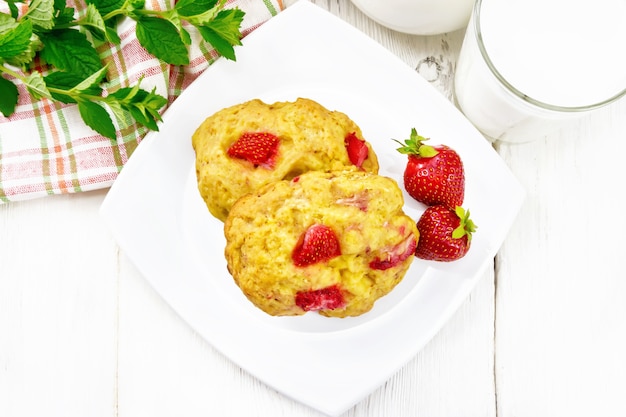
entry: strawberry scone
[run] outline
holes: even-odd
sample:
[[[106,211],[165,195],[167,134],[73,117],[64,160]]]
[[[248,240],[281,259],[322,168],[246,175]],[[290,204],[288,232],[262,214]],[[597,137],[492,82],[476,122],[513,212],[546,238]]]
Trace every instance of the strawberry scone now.
[[[192,144],[196,154],[196,169],[199,191],[211,213],[224,222],[231,207],[238,198],[255,190],[261,186],[275,181],[293,178],[310,170],[329,171],[340,170],[349,167],[374,173],[378,173],[378,160],[370,144],[364,140],[360,128],[344,113],[329,110],[313,100],[300,98],[293,102],[280,102],[268,104],[256,99],[220,110],[206,119],[197,129],[192,138]]]
[[[309,311],[316,311],[325,316],[343,317],[360,315],[370,310],[378,299],[391,291],[403,278],[413,260],[419,234],[414,220],[403,212],[403,195],[395,180],[356,169],[330,172],[312,171],[293,178],[268,184],[238,200],[233,206],[225,222],[226,249],[225,254],[229,271],[247,298],[260,309],[271,315],[301,315]]]

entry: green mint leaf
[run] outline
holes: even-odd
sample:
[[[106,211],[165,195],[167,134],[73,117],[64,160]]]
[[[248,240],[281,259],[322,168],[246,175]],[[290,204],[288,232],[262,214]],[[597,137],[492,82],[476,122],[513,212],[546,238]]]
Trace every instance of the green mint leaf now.
[[[54,28],[54,18],[55,4],[54,0],[31,0],[29,4],[28,10],[23,17],[31,20],[34,25],[47,30]]]
[[[38,100],[44,97],[51,98],[53,97],[47,87],[43,77],[40,72],[34,71],[28,75],[24,81],[26,87],[33,99]]]
[[[18,90],[15,84],[5,78],[0,76],[0,111],[4,116],[9,117],[15,110],[18,100]]]
[[[127,87],[121,88],[109,94],[108,98],[109,97],[121,103],[127,102],[131,102],[139,91],[140,89],[140,84],[141,80],[137,84],[131,87]]]
[[[16,26],[17,26],[17,22],[16,17],[13,17],[5,13],[0,13],[0,35],[12,29]]]
[[[118,121],[122,121],[123,122],[127,121],[128,118],[129,120],[129,115],[120,105],[117,101],[112,101],[114,100],[107,99],[105,101],[107,105],[111,111]]]
[[[123,88],[107,96],[107,102],[114,101],[124,110],[129,112],[136,121],[152,130],[158,130],[157,121],[162,120],[159,112],[167,103],[167,99],[155,93],[154,89],[150,92],[140,89],[138,83],[135,87]]]
[[[7,3],[8,3],[9,9],[11,13],[11,16],[15,19],[17,19],[19,15],[19,10],[14,1],[9,0]]]
[[[19,23],[13,18],[6,14],[0,13],[0,59],[11,65],[21,67],[31,62],[37,53],[43,46],[38,37],[33,31],[32,24],[29,20],[25,20]]]
[[[0,14],[0,58],[6,59],[15,57],[22,54],[27,51],[31,43],[32,27],[32,23],[28,20],[24,20],[18,23],[12,18],[5,14]]]
[[[145,126],[154,131],[158,131],[158,126],[155,120],[149,117],[150,116],[143,111],[145,110],[140,107],[132,106],[127,106],[126,109],[137,122]]]
[[[60,70],[74,73],[85,78],[97,71],[102,67],[100,59],[97,52],[85,35],[77,30],[71,29],[63,29],[39,35],[44,46],[40,54],[41,58]]]
[[[245,13],[238,9],[223,10],[219,12],[215,19],[203,26],[199,26],[198,29],[204,40],[212,45],[220,55],[231,60],[236,60],[234,49],[234,45],[241,45],[241,37],[240,26]]]
[[[70,23],[74,22],[75,9],[66,6],[66,0],[54,0],[54,25],[67,27],[71,26]]]
[[[159,110],[167,104],[167,99],[154,93],[155,90],[149,93],[144,90],[140,90],[136,97],[135,101],[132,103],[132,107],[128,107],[130,112],[136,120],[140,120],[142,124],[152,130],[158,131],[157,121],[162,121]]]
[[[55,18],[55,26],[59,27],[61,26],[68,27],[73,26],[74,20],[74,14],[75,12],[73,8],[67,8],[57,11]]]
[[[77,102],[76,99],[69,94],[70,90],[81,81],[81,77],[76,76],[75,74],[60,71],[56,71],[50,73],[44,77],[44,81],[50,92],[52,98],[57,101],[68,104]]]
[[[104,108],[98,104],[87,101],[82,101],[78,103],[78,109],[81,117],[87,126],[88,126],[103,136],[113,140],[116,140],[116,131],[110,116]]]
[[[160,18],[142,16],[137,19],[136,34],[141,45],[150,53],[159,59],[173,65],[185,65],[189,64],[189,58],[187,49],[178,32],[174,24],[167,20]]]
[[[191,38],[188,32],[184,28],[180,17],[175,9],[172,10],[169,10],[165,12],[160,13],[160,17],[167,20],[174,25],[184,45],[191,45]]]
[[[192,42],[191,37],[188,31],[181,25],[179,28],[179,31],[181,39],[185,45],[191,45]]]
[[[33,33],[30,39],[30,45],[21,53],[11,58],[6,59],[6,63],[16,66],[21,67],[32,62],[38,52],[42,49],[43,45],[38,36]]]
[[[107,41],[113,44],[118,45],[122,42],[117,32],[114,28],[107,26],[105,28],[105,37]]]
[[[57,12],[66,8],[67,2],[66,0],[54,0],[54,7]]]
[[[87,0],[86,3],[94,6],[103,16],[119,9],[122,9],[125,3],[125,0]]]
[[[86,78],[74,87],[72,89],[81,92],[87,92],[99,90],[101,84],[105,78],[107,73],[107,66],[105,66],[100,69]]]
[[[213,46],[218,53],[222,56],[230,60],[236,61],[236,57],[233,45],[232,45],[213,30],[209,28],[205,27],[198,27],[198,30],[204,40]]]
[[[88,4],[85,15],[80,21],[81,26],[88,30],[92,35],[96,39],[102,41],[107,37],[105,23],[99,11],[93,4]]]
[[[189,17],[200,15],[212,10],[217,4],[217,0],[181,0],[176,3],[175,8],[180,16]]]
[[[145,4],[145,0],[130,0],[131,6],[136,9],[140,9],[144,8]]]
[[[233,45],[241,45],[241,41],[242,35],[240,31],[240,27],[245,14],[242,10],[235,8],[237,9],[229,9],[220,11],[214,19],[205,25],[206,26],[212,29],[224,39]]]
[[[57,71],[48,74],[44,79],[47,86],[50,91],[53,98],[64,103],[76,103],[75,97],[80,95],[101,96],[102,94],[101,82],[106,73],[106,68],[102,68],[101,70],[84,79],[72,73]]]

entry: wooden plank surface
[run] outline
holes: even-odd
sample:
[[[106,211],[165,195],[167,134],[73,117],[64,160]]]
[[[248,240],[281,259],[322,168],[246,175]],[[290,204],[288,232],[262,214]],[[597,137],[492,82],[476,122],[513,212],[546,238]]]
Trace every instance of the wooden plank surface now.
[[[621,263],[626,222],[619,212],[619,197],[625,177],[622,160],[626,149],[626,105],[621,104],[535,142],[519,145],[497,144],[498,151],[527,190],[527,200],[495,263],[454,316],[426,347],[382,386],[344,415],[351,417],[407,416],[450,417],[528,417],[626,415],[626,404],[622,398],[626,388],[626,302],[626,275]],[[113,242],[96,212],[107,190],[52,197],[0,206],[0,416],[20,417],[223,416],[322,417],[319,413],[279,394],[246,373],[206,343],[164,303]],[[346,0],[314,0],[317,4],[342,18],[390,49],[449,99],[453,98],[453,75],[463,32],[425,37],[400,34],[373,23]]]
[[[34,416],[114,416],[116,397],[117,345],[118,249],[100,221],[97,210],[105,194],[101,191],[82,195],[54,197],[0,206],[0,415],[9,417]]]
[[[523,145],[500,145],[500,153],[527,190],[527,200],[508,238],[498,255],[496,311],[496,367],[499,416],[555,416],[626,415],[626,403],[623,399],[626,392],[626,274],[623,264],[625,244],[622,237],[626,234],[626,219],[619,214],[626,177],[623,166],[626,149],[626,103],[622,102],[572,123],[558,132]]]

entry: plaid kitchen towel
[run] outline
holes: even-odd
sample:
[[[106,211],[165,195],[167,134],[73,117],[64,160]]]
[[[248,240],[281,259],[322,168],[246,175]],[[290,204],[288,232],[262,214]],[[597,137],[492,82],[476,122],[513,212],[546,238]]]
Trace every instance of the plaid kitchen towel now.
[[[55,194],[74,193],[108,187],[112,184],[123,166],[148,130],[130,121],[125,123],[116,120],[117,140],[113,141],[96,133],[84,124],[75,105],[64,104],[43,99],[39,101],[33,101],[24,86],[17,83],[19,99],[15,112],[8,118],[0,113],[0,204]],[[141,78],[141,87],[150,92],[153,88],[171,104],[193,80],[203,72],[218,56],[215,50],[201,39],[194,27],[188,28],[193,40],[189,53],[190,63],[184,67],[165,64],[146,52],[136,38],[134,21],[129,19],[121,22],[116,29],[122,41],[119,45],[104,44],[98,51],[102,62],[109,62],[107,89],[132,86]],[[284,8],[281,0],[229,0],[226,7],[237,7],[246,13],[240,29],[244,37]],[[156,10],[172,9],[176,0],[147,0],[144,8]],[[83,1],[68,2],[68,6],[75,7],[77,16],[84,12],[85,5]],[[0,12],[9,13],[8,3],[0,0]]]

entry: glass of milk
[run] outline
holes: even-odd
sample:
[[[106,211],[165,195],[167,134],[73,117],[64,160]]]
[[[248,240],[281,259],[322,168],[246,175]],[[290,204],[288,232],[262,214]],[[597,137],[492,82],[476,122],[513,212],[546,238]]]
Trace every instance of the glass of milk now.
[[[476,0],[461,50],[455,77],[455,90],[456,102],[465,115],[488,139],[510,142],[527,142],[544,136],[567,121],[614,102],[626,96],[626,0],[526,0],[520,1]]]

